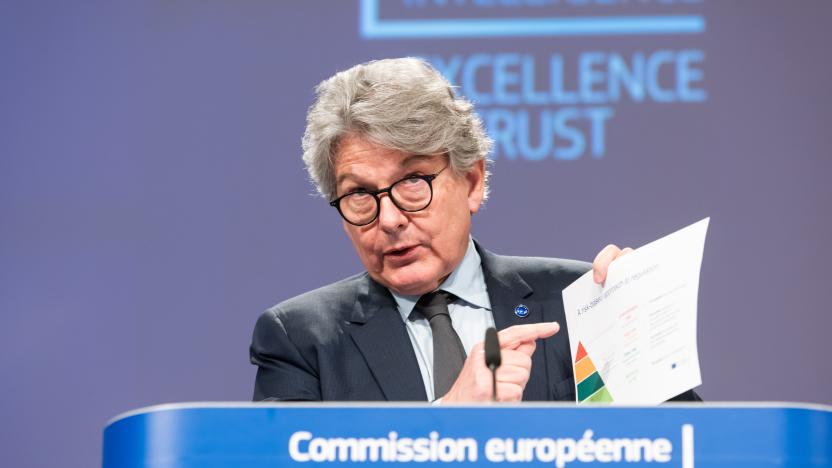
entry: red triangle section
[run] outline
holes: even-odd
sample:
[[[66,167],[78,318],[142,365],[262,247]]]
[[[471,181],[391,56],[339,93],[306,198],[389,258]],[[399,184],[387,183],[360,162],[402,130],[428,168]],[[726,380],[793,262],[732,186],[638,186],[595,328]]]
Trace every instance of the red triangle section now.
[[[579,342],[577,353],[575,360],[576,363],[586,356],[586,351],[583,346],[581,342]]]

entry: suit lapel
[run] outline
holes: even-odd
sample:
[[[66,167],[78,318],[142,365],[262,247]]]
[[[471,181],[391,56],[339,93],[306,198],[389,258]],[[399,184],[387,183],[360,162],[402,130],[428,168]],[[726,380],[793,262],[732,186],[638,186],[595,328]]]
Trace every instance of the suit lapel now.
[[[427,397],[416,357],[405,326],[398,312],[395,302],[387,289],[377,283],[368,276],[356,299],[355,308],[351,317],[350,335],[360,351],[383,393],[387,401],[426,401]]]
[[[482,248],[477,243],[477,248],[482,260],[482,266],[496,328],[500,330],[516,325],[535,323],[551,320],[550,315],[546,309],[547,304],[540,299],[540,294],[535,295],[533,288],[525,281],[514,266],[510,264],[510,259],[496,255]],[[523,400],[549,400],[549,393],[548,376],[545,353],[546,340],[536,342],[538,346],[532,357],[532,364],[531,375],[524,391]],[[522,318],[515,313],[515,309],[521,305],[527,306],[529,314]]]

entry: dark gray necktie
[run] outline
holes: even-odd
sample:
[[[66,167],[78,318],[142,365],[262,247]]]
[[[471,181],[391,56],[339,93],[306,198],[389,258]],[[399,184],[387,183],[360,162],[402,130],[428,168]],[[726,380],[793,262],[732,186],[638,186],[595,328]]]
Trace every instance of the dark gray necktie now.
[[[453,384],[461,371],[466,355],[462,342],[452,326],[447,304],[454,299],[453,295],[444,291],[435,291],[421,297],[414,308],[414,312],[423,316],[428,320],[431,328],[433,341],[433,370],[435,398],[440,398],[446,394]]]

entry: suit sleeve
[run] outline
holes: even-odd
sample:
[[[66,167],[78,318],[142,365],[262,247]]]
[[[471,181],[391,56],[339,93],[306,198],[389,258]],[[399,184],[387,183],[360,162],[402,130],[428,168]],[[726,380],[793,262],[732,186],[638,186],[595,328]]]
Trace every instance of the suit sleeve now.
[[[250,351],[250,362],[258,366],[253,397],[254,401],[321,401],[320,381],[316,369],[310,364],[290,337],[282,320],[276,310],[272,309],[263,313],[259,318],[254,329]]]

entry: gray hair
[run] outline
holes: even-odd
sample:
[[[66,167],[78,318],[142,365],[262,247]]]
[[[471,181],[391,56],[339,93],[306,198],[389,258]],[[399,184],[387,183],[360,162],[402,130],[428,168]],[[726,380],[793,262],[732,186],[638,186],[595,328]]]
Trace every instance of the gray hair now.
[[[449,153],[451,167],[459,174],[468,171],[480,160],[486,160],[492,144],[470,102],[456,96],[449,82],[426,61],[416,58],[399,58],[367,62],[338,73],[318,85],[316,89],[317,100],[309,109],[306,129],[302,140],[303,156],[309,175],[322,196],[330,200],[336,197],[334,166],[337,147],[342,137],[349,134],[358,135],[385,147],[413,154]]]

